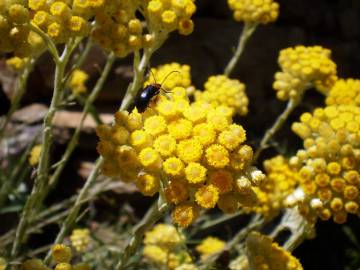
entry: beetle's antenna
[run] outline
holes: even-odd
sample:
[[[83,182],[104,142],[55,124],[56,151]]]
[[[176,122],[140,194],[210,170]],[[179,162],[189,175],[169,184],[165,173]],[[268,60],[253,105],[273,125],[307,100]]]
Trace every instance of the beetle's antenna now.
[[[149,70],[153,78],[155,83],[157,83],[156,80],[155,76],[151,69],[151,67]]]
[[[162,85],[171,74],[176,72],[179,73],[181,72],[179,71],[171,71],[170,73],[165,76],[167,77],[165,77],[160,85]]]

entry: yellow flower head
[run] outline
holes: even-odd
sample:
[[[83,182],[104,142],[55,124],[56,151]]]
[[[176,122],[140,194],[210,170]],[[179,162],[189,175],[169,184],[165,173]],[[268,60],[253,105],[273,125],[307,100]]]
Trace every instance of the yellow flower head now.
[[[60,263],[55,266],[55,270],[72,270],[73,268],[71,264],[67,263]]]
[[[62,244],[57,244],[53,246],[51,250],[52,252],[52,256],[55,262],[58,263],[69,263],[72,257],[72,253],[70,247],[67,246]]]
[[[195,197],[197,204],[204,208],[208,209],[210,208],[214,208],[219,198],[219,190],[214,185],[210,184],[211,185],[207,185],[203,186],[196,191]]]
[[[149,174],[143,174],[138,176],[136,181],[136,185],[141,193],[145,196],[152,196],[159,191],[160,185],[160,180],[154,176]]]
[[[201,102],[205,102],[209,103],[216,108],[221,105],[224,105],[231,108],[232,114],[246,115],[248,112],[248,105],[249,101],[246,95],[245,90],[245,85],[239,81],[235,79],[230,79],[224,75],[210,76],[204,86],[204,91],[195,91],[195,100]]]
[[[112,126],[102,125],[98,127],[97,134],[100,138],[97,151],[104,157],[102,172],[106,175],[113,177],[118,176],[124,181],[130,181],[135,182],[141,192],[147,196],[151,196],[158,192],[160,180],[163,184],[165,196],[168,202],[177,205],[173,213],[173,221],[182,226],[188,226],[197,216],[200,208],[212,208],[216,206],[221,195],[232,194],[226,198],[236,198],[236,201],[224,198],[219,205],[227,212],[234,211],[244,203],[248,205],[253,205],[255,201],[249,194],[253,194],[253,187],[258,186],[263,179],[264,175],[250,166],[252,158],[252,150],[250,146],[244,144],[247,134],[241,125],[233,124],[229,107],[221,106],[215,108],[205,103],[190,103],[185,94],[180,94],[179,86],[175,86],[166,99],[167,106],[163,106],[162,100],[153,104],[151,108],[140,114],[135,110],[131,113],[125,112],[118,112],[115,116],[115,122]],[[233,188],[237,182],[245,177],[248,183],[240,188]],[[178,110],[175,114],[169,113],[180,101],[183,105],[183,110]],[[202,108],[196,116],[192,116],[197,109]],[[227,207],[226,202],[231,203]],[[185,209],[182,213],[179,209]]]
[[[193,30],[193,23],[190,17],[196,12],[196,7],[193,0],[175,0],[171,1],[165,0],[152,0],[147,3],[146,10],[146,14],[148,19],[147,23],[149,28],[154,31],[160,31],[169,33],[178,29],[180,34],[186,35],[190,34]]]
[[[182,241],[184,241],[184,236],[180,234],[174,226],[167,224],[157,224],[153,229],[145,233],[144,244],[147,245],[156,245],[170,249],[175,247],[181,244]]]
[[[83,1],[79,0],[69,1],[55,1],[29,0],[29,9],[35,12],[31,22],[48,34],[56,43],[66,43],[70,38],[87,36],[89,33],[90,25],[90,21],[99,11],[102,7],[105,1],[97,1],[101,4],[97,6],[91,6],[90,1]]]
[[[189,189],[188,185],[185,181],[177,180],[171,180],[168,185],[165,189],[165,195],[167,200],[171,203],[177,204],[181,202],[183,202],[187,200],[189,196]]]
[[[30,30],[29,25],[31,18],[30,12],[26,1],[2,1],[0,11],[0,31],[1,35],[0,52],[5,53],[11,53],[15,56],[22,58],[32,56],[36,56],[42,53],[44,49],[44,43],[41,38],[35,42],[35,36],[40,37]],[[13,61],[14,66],[16,66],[15,62]]]
[[[302,266],[298,259],[296,258],[290,253],[273,241],[270,237],[263,235],[257,232],[251,232],[246,241],[248,252],[248,260],[251,267],[256,270],[261,270],[265,269],[272,270],[303,270]]]
[[[182,227],[187,227],[192,223],[193,223],[198,216],[199,214],[199,210],[197,205],[189,203],[184,203],[177,206],[176,206],[172,214],[172,218],[174,223],[177,224]]]
[[[174,226],[166,224],[156,224],[153,229],[145,233],[144,244],[144,256],[150,261],[157,264],[159,266],[166,266],[167,269],[174,269],[178,266],[183,263],[191,262],[191,258],[187,252],[181,249],[182,247],[182,243],[185,239],[184,235],[177,231],[177,230]]]
[[[80,252],[84,252],[88,248],[90,241],[90,233],[89,229],[74,229],[72,232],[72,234],[70,236],[71,245],[75,248],[76,251]]]
[[[40,156],[41,150],[41,145],[39,144],[40,145],[35,145],[31,150],[29,160],[29,164],[32,166],[36,166],[38,164]]]
[[[39,259],[27,259],[22,265],[23,269],[26,270],[49,270],[49,268],[45,265],[43,261]]]
[[[331,89],[326,99],[326,104],[329,105],[355,105],[359,106],[360,102],[360,80],[354,79],[339,79],[341,80],[337,80],[333,87]]]
[[[22,58],[15,56],[6,60],[6,64],[11,68],[16,71],[22,71],[24,67],[25,67],[29,60],[29,58],[25,57],[26,58]]]
[[[196,246],[196,251],[200,253],[201,254],[201,258],[204,260],[209,256],[210,256],[221,251],[225,248],[225,245],[226,243],[218,238],[210,236],[209,236],[202,240],[200,244]]]
[[[267,24],[275,21],[279,14],[279,4],[272,0],[228,0],[229,8],[234,11],[234,19],[237,21],[241,21],[247,23],[256,23]]]
[[[79,95],[85,93],[87,90],[86,83],[89,77],[87,73],[82,70],[78,69],[75,69],[72,73],[69,82],[69,86],[71,90],[74,95]]]
[[[360,186],[359,161],[360,109],[352,105],[340,105],[336,106],[329,106],[322,109],[318,108],[312,114],[306,113],[302,115],[299,122],[293,123],[292,130],[304,140],[304,149],[298,151],[297,156],[290,160],[299,171],[300,179],[300,185],[303,196],[294,201],[294,196],[290,196],[289,200],[294,203],[298,203],[300,212],[308,219],[313,222],[319,217],[324,220],[331,218],[337,223],[342,223],[346,222],[348,214],[360,214],[359,206],[360,202],[359,190]]]
[[[337,79],[337,73],[336,64],[331,59],[331,51],[320,46],[313,46],[307,47],[302,46],[298,46],[291,48],[283,49],[280,53],[278,61],[282,71],[275,74],[275,80],[273,87],[277,93],[277,98],[281,100],[298,99],[302,96],[304,91],[314,86],[322,93],[327,93],[333,85]]]

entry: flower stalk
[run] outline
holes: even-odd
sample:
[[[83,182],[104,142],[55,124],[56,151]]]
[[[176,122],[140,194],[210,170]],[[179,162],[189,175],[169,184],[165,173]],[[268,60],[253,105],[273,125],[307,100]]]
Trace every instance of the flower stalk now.
[[[55,187],[61,174],[78,143],[81,131],[84,125],[85,120],[91,109],[94,102],[103,88],[105,82],[108,77],[116,57],[113,53],[108,55],[106,64],[100,76],[91,93],[87,98],[85,102],[83,112],[81,117],[80,122],[72,136],[63,155],[61,160],[58,164],[55,171],[50,179],[49,184],[44,190],[43,195],[42,193],[40,202],[45,198],[48,193]]]
[[[115,268],[117,270],[121,270],[126,269],[128,261],[131,257],[137,251],[139,246],[142,242],[145,232],[159,220],[166,213],[169,208],[169,206],[160,194],[159,196],[157,204],[153,205],[146,214],[138,225],[134,230],[133,235],[129,243],[126,247],[119,260]]]
[[[54,82],[54,89],[52,98],[49,109],[45,116],[43,124],[42,146],[37,171],[37,175],[35,179],[31,193],[27,199],[21,215],[11,253],[12,258],[16,258],[21,244],[24,240],[24,236],[32,213],[37,202],[48,179],[48,173],[50,153],[50,149],[52,145],[53,139],[52,135],[53,125],[52,123],[57,109],[61,101],[64,74],[66,66],[73,51],[77,44],[73,39],[72,41],[67,44],[60,58],[55,61],[56,64]]]
[[[75,203],[70,210],[64,222],[62,223],[61,228],[54,242],[54,246],[56,244],[62,243],[65,237],[69,231],[75,223],[82,206],[87,200],[86,199],[89,193],[90,188],[92,187],[96,180],[103,162],[103,158],[101,156],[96,160],[94,168],[91,173],[88,177],[75,202]],[[49,264],[51,258],[51,254],[50,250],[44,261],[47,264]]]
[[[242,54],[249,39],[256,29],[257,28],[257,24],[251,23],[247,23],[247,21],[244,25],[242,32],[240,36],[238,44],[235,52],[231,59],[227,65],[224,71],[224,75],[229,76],[230,76],[239,61]]]
[[[282,113],[276,120],[272,126],[267,130],[261,141],[259,146],[255,152],[253,160],[255,163],[262,151],[268,147],[268,143],[271,139],[281,128],[285,123],[289,116],[294,110],[297,107],[301,100],[301,98],[297,98],[299,99],[291,99],[289,100],[285,109]]]

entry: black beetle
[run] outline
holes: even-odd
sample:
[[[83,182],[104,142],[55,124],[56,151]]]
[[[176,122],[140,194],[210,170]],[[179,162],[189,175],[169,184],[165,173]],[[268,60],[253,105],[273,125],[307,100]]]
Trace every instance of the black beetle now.
[[[138,112],[142,113],[148,108],[150,103],[153,99],[155,97],[159,94],[162,89],[165,93],[171,92],[162,88],[162,85],[165,81],[171,74],[175,72],[180,72],[178,71],[172,71],[166,76],[161,84],[157,83],[155,78],[153,75],[155,82],[155,83],[146,86],[135,98],[135,107],[137,108]]]

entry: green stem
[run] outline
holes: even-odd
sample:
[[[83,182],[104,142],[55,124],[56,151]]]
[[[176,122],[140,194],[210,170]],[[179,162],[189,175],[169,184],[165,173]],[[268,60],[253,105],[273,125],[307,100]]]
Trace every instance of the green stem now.
[[[238,62],[245,48],[247,42],[257,27],[257,24],[245,23],[242,32],[240,36],[238,45],[234,55],[233,56],[227,65],[224,71],[224,75],[229,76],[230,76]]]
[[[254,155],[253,161],[256,162],[260,154],[263,150],[267,148],[269,140],[273,137],[276,132],[282,127],[294,109],[297,107],[301,100],[301,98],[297,99],[291,99],[289,100],[285,109],[282,114],[278,117],[273,125],[266,132],[260,143],[260,144]]]
[[[91,105],[89,109],[89,113],[97,125],[103,124],[103,122],[98,111],[97,110],[94,105]],[[77,96],[75,97],[77,101],[81,106],[85,106],[86,100],[88,99],[81,97],[83,96]]]
[[[108,77],[114,62],[116,58],[114,54],[110,54],[107,59],[107,61],[101,75],[93,89],[91,93],[88,97],[84,105],[84,107],[80,122],[70,140],[60,162],[50,180],[49,185],[45,188],[43,192],[41,196],[42,201],[46,196],[56,185],[60,176],[68,161],[70,157],[78,143],[81,131],[84,125],[85,120],[89,112],[92,107],[92,105],[98,96],[103,87],[105,82]]]
[[[42,146],[37,172],[37,176],[35,179],[31,193],[27,199],[18,225],[15,239],[10,256],[14,259],[17,255],[21,244],[24,240],[24,236],[32,213],[43,188],[48,178],[48,172],[50,153],[50,148],[53,142],[52,131],[53,127],[52,123],[58,106],[61,100],[62,88],[62,82],[66,66],[70,56],[74,48],[74,42],[70,42],[66,46],[60,58],[56,61],[56,65],[54,81],[54,90],[50,106],[45,116],[43,124]]]
[[[126,269],[129,260],[137,251],[139,247],[142,242],[145,232],[163,216],[169,208],[169,206],[163,199],[159,194],[158,202],[156,206],[149,209],[149,210],[134,230],[132,237],[121,256],[115,268],[117,270],[121,270]]]
[[[243,211],[239,211],[233,214],[222,215],[222,216],[214,220],[209,220],[211,221],[206,222],[202,225],[200,227],[196,232],[197,233],[201,231],[203,231],[216,226],[223,223],[227,222],[230,220],[240,216],[245,213]]]
[[[88,39],[85,46],[82,51],[75,60],[73,69],[74,68],[78,68],[83,65],[93,45],[91,38],[88,38]]]
[[[60,57],[58,51],[55,44],[51,38],[39,28],[31,23],[28,24],[28,25],[30,29],[40,36],[46,44],[47,48],[52,56],[54,61],[57,64],[60,60],[61,62]]]
[[[25,92],[27,85],[27,81],[36,61],[34,58],[30,59],[19,78],[18,79],[17,86],[14,97],[12,99],[11,106],[6,116],[4,121],[0,127],[0,140],[3,138],[6,128],[10,121],[13,114],[18,108],[20,104],[20,102]]]
[[[103,161],[102,157],[99,157],[95,163],[94,168],[91,173],[88,177],[75,202],[75,203],[70,210],[68,215],[63,223],[57,236],[54,242],[56,244],[63,242],[64,238],[76,221],[78,214],[88,195],[90,189],[93,185],[97,179],[98,173],[102,165]],[[49,252],[44,260],[46,264],[49,264],[51,257],[51,252]]]

